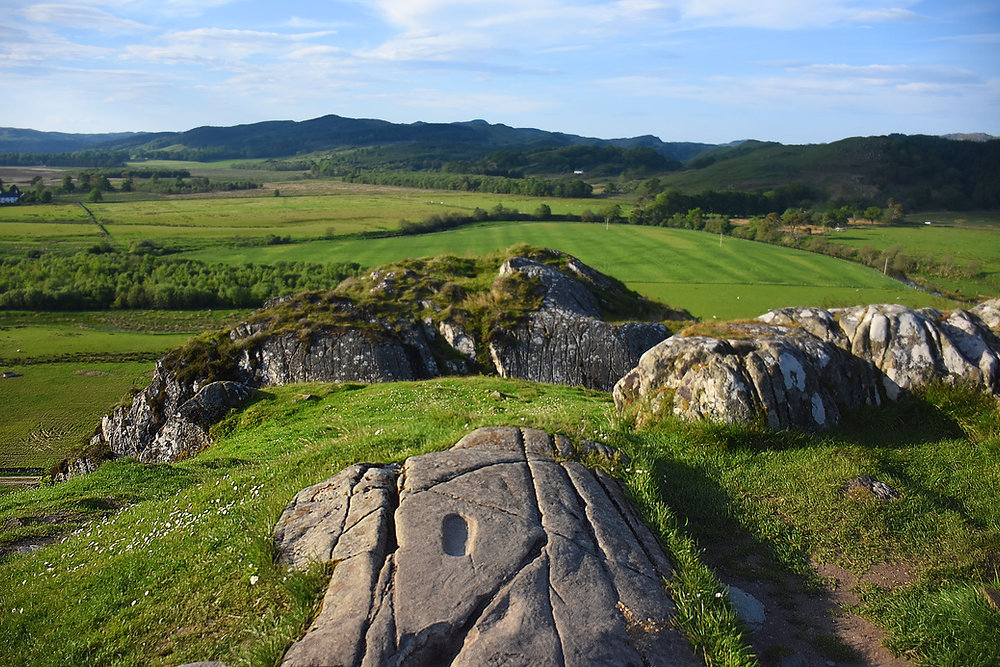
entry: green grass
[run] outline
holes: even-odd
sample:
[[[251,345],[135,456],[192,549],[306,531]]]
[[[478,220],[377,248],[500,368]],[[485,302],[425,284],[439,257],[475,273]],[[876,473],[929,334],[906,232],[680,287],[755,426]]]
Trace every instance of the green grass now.
[[[235,323],[247,315],[247,311],[233,310],[199,311],[122,311],[55,312],[0,311],[0,364],[27,363],[67,360],[85,361],[102,359],[141,358],[153,359],[181,345],[195,333]]]
[[[771,309],[786,306],[841,306],[894,301],[913,306],[950,307],[950,302],[907,287],[865,266],[821,255],[725,237],[720,248],[717,236],[695,231],[621,225],[551,222],[477,224],[442,233],[380,239],[318,241],[314,243],[192,252],[183,256],[205,260],[265,263],[292,259],[319,262],[355,261],[364,266],[373,266],[410,257],[434,256],[446,252],[468,256],[493,252],[521,243],[561,250],[620,280],[643,295],[692,312],[697,317],[726,319],[756,316]]]
[[[897,246],[906,255],[917,260],[918,266],[908,273],[912,279],[920,279],[941,289],[961,294],[970,299],[979,300],[1000,294],[1000,230],[981,227],[971,228],[959,226],[925,225],[921,223],[896,226],[875,226],[851,228],[843,232],[827,233],[828,241],[857,248],[872,247],[880,251]],[[930,265],[939,265],[939,269],[927,270]],[[973,278],[968,273],[978,274]]]
[[[400,461],[407,456],[448,447],[469,429],[486,424],[525,424],[592,437],[604,427],[609,398],[604,394],[517,382],[472,379],[381,385],[371,387],[318,385],[278,388],[216,428],[224,439],[200,457],[174,465],[146,466],[124,461],[109,464],[93,475],[56,486],[0,497],[0,518],[64,514],[83,531],[34,555],[13,558],[0,563],[0,587],[4,609],[0,631],[0,652],[9,664],[78,664],[153,665],[219,658],[233,664],[271,664],[301,631],[316,605],[322,582],[317,573],[299,576],[273,564],[269,535],[282,508],[298,489],[326,478],[353,461]],[[290,399],[303,390],[323,397],[318,401],[295,403]],[[100,507],[80,503],[83,498],[107,499]],[[108,519],[99,518],[120,504],[129,506]],[[504,394],[500,401],[490,395],[494,390]]]
[[[148,384],[154,360],[189,340],[193,334],[208,329],[232,325],[246,316],[248,311],[140,311],[38,312],[0,311],[0,370],[16,372],[20,377],[0,379],[0,400],[4,416],[0,421],[0,467],[34,466],[47,467],[57,463],[92,433],[103,415],[131,391]]]
[[[62,460],[70,450],[88,439],[99,424],[102,416],[113,406],[127,397],[132,390],[142,388],[149,382],[153,368],[153,362],[81,362],[36,364],[3,368],[19,373],[19,377],[0,379],[0,403],[3,407],[4,418],[0,420],[0,467],[48,467]]]
[[[975,592],[979,585],[997,585],[994,556],[1000,552],[1000,416],[990,399],[962,390],[937,388],[892,407],[852,414],[843,427],[819,436],[671,422],[637,432],[615,418],[607,394],[493,378],[463,378],[366,386],[315,384],[269,388],[258,401],[230,416],[214,429],[219,442],[191,460],[153,467],[124,460],[106,464],[95,474],[63,484],[0,496],[0,544],[54,530],[30,517],[62,517],[76,533],[35,553],[0,561],[0,651],[11,664],[168,664],[216,658],[234,665],[270,665],[303,630],[322,593],[322,571],[297,575],[275,565],[269,535],[282,508],[296,491],[358,461],[391,461],[450,446],[468,431],[482,425],[519,424],[610,442],[634,457],[630,468],[616,470],[675,562],[676,576],[668,585],[678,605],[678,621],[711,665],[749,665],[755,662],[714,572],[705,565],[706,553],[723,562],[722,576],[758,567],[757,576],[808,576],[811,561],[835,563],[860,574],[874,563],[904,562],[917,579],[897,588],[862,588],[858,611],[887,630],[889,645],[922,664],[988,666],[1000,659],[995,639],[1000,619]],[[865,472],[898,488],[903,498],[887,503],[842,494],[844,480]],[[320,400],[295,402],[301,392],[315,394]]]

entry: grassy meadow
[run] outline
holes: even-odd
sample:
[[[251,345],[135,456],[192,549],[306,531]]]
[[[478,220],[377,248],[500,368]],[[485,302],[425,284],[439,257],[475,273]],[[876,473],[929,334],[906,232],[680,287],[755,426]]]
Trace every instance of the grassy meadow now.
[[[667,585],[677,604],[680,625],[710,665],[769,664],[792,648],[780,645],[759,656],[725,601],[724,582],[740,576],[807,590],[820,600],[832,593],[811,570],[811,563],[830,563],[861,575],[887,564],[905,564],[909,577],[903,582],[862,585],[857,612],[885,629],[892,649],[919,664],[986,667],[1000,661],[1000,618],[978,591],[983,586],[1000,587],[993,559],[1000,548],[1000,516],[994,499],[1000,490],[1000,422],[992,400],[954,390],[936,390],[884,411],[854,415],[844,426],[820,436],[671,422],[638,431],[614,415],[609,396],[597,392],[490,378],[464,378],[365,386],[316,384],[272,388],[215,427],[216,444],[189,460],[155,467],[125,460],[105,464],[97,473],[58,485],[0,496],[0,546],[34,535],[66,537],[34,553],[0,560],[0,652],[9,664],[167,665],[214,658],[232,665],[271,665],[303,630],[320,600],[325,572],[321,567],[300,575],[275,564],[269,536],[279,513],[295,492],[359,461],[400,461],[407,456],[448,447],[476,426],[520,424],[607,442],[632,455],[632,465],[613,467],[667,548],[677,572]],[[846,478],[873,473],[901,492],[902,499],[888,503],[842,493]],[[852,649],[833,634],[817,648],[822,659],[841,661]],[[803,633],[822,631],[833,617],[804,623]],[[318,400],[297,400],[306,391]]]
[[[273,665],[315,614],[329,568],[294,574],[275,564],[270,534],[278,515],[295,492],[359,461],[389,462],[448,447],[478,425],[525,425],[609,443],[632,456],[632,465],[613,467],[675,562],[676,576],[666,584],[678,605],[679,624],[709,665],[776,664],[806,643],[822,663],[855,660],[849,637],[838,636],[835,619],[854,613],[877,625],[891,651],[921,665],[1000,665],[1000,617],[982,595],[982,588],[1000,589],[1000,415],[994,399],[961,389],[934,387],[897,404],[849,415],[840,428],[818,435],[675,422],[639,429],[617,414],[607,393],[477,376],[380,385],[316,384],[269,388],[213,428],[215,444],[189,460],[154,466],[121,459],[60,485],[0,493],[0,660],[9,665],[171,665],[214,658],[232,665]],[[552,200],[342,184],[214,165],[163,163],[218,178],[271,178],[260,191],[182,197],[115,194],[89,206],[122,252],[136,241],[154,241],[181,258],[227,263],[356,262],[366,268],[411,257],[485,254],[523,243],[562,250],[625,282],[632,289],[703,319],[743,318],[788,305],[840,306],[886,301],[948,309],[958,304],[903,285],[868,267],[817,254],[687,230],[563,222],[488,222],[433,234],[364,239],[358,233],[399,229],[400,221],[503,205],[529,214],[544,202],[557,214],[600,209],[602,200]],[[155,358],[201,331],[232,325],[248,311],[220,309],[209,311],[0,312],[0,369],[20,375],[0,380],[0,467],[48,467],[89,436],[105,412],[147,381]],[[990,219],[965,217],[948,226],[849,229],[829,236],[831,242],[904,248],[980,263],[987,281],[964,286],[990,295],[1000,260]],[[107,239],[80,206],[64,201],[48,206],[0,207],[0,258],[84,251]],[[829,604],[830,613],[817,620],[802,619],[798,637],[761,650],[726,603],[725,583],[745,579],[763,582],[796,615],[794,589]],[[900,491],[901,499],[889,502],[843,492],[846,479],[869,473]],[[837,567],[858,577],[855,605],[840,607],[819,566]],[[872,576],[886,568],[907,572],[897,580]],[[290,243],[264,245],[268,235],[290,236]],[[47,544],[33,553],[16,553],[27,542]]]
[[[284,245],[194,251],[183,255],[188,258],[241,263],[264,263],[296,259],[312,262],[352,261],[368,267],[412,257],[434,256],[439,254],[478,255],[497,251],[519,243],[559,249],[618,279],[645,296],[688,310],[696,317],[727,319],[757,316],[773,308],[796,305],[842,306],[882,302],[897,302],[915,306],[949,307],[949,302],[909,287],[858,264],[816,254],[728,237],[722,238],[697,231],[634,226],[563,222],[520,222],[512,223],[486,223],[438,233],[380,239],[348,239]]]
[[[917,263],[908,273],[913,277],[973,300],[979,300],[1000,294],[1000,246],[997,228],[984,226],[968,227],[937,224],[910,223],[897,226],[871,226],[853,227],[841,232],[828,233],[827,237],[831,242],[859,248],[871,247],[881,251],[895,247]],[[929,270],[923,265],[935,265],[934,270]],[[970,266],[975,277],[968,275]]]
[[[0,379],[0,405],[4,406],[4,416],[0,423],[0,467],[50,467],[64,458],[70,450],[89,438],[107,410],[147,384],[151,376],[154,360],[188,340],[193,333],[237,322],[246,311],[139,311],[52,313],[0,311],[0,363],[3,371],[15,373],[15,377]]]

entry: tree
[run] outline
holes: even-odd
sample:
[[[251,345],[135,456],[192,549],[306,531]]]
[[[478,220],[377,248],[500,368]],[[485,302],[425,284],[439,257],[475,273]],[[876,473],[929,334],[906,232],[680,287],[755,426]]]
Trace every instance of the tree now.
[[[545,203],[541,203],[536,209],[533,214],[533,217],[540,220],[547,220],[551,218],[552,214],[551,207]]]
[[[69,174],[63,175],[61,186],[61,190],[66,193],[70,193],[74,191],[76,186],[75,185],[72,178]]]
[[[103,200],[103,196],[101,192],[98,188],[93,188],[90,192],[87,198],[89,202],[100,202]]]
[[[903,221],[904,214],[902,205],[898,203],[892,198],[890,198],[886,209],[883,215],[883,221],[889,224],[897,224]]]
[[[873,223],[882,218],[883,212],[880,207],[872,206],[868,206],[863,213],[863,217]]]

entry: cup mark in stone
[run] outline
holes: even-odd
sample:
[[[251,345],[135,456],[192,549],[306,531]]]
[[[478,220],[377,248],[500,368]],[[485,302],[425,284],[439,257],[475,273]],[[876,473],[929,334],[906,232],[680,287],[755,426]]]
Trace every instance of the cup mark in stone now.
[[[461,516],[453,513],[449,513],[443,518],[442,525],[442,548],[447,555],[459,557],[466,555],[469,532],[467,521]]]

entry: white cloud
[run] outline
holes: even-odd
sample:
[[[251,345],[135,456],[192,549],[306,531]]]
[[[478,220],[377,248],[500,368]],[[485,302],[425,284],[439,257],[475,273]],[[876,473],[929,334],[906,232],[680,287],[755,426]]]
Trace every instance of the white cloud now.
[[[76,4],[43,4],[28,6],[21,12],[25,19],[32,22],[42,24],[48,27],[60,27],[76,29],[96,30],[100,32],[123,33],[147,30],[149,26],[128,19],[120,18],[109,13],[91,6]]]
[[[302,48],[302,43],[334,34],[328,31],[291,34],[261,31],[213,28],[202,28],[194,30],[169,32],[164,35],[153,45],[133,44],[124,48],[123,59],[155,62],[203,64],[216,68],[244,69],[249,59],[260,55],[283,57]]]
[[[864,10],[859,12],[850,17],[850,20],[859,23],[878,23],[899,22],[919,20],[923,18],[918,14],[908,9],[896,8],[876,8],[878,9]]]

